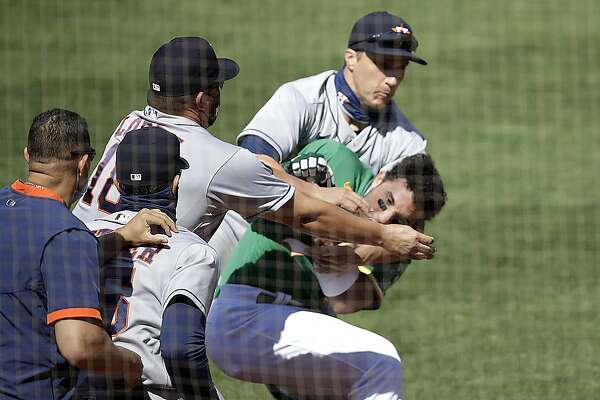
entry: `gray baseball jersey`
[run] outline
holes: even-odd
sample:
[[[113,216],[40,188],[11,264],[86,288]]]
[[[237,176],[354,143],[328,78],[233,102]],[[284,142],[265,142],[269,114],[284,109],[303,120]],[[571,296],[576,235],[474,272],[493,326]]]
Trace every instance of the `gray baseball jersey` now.
[[[188,118],[163,113],[147,105],[143,111],[134,111],[123,119],[111,137],[100,160],[89,181],[87,191],[72,212],[84,222],[116,212],[119,194],[113,183],[116,149],[127,132],[148,125],[157,125],[178,136],[181,142],[181,155],[190,163],[190,168],[182,172],[178,194],[177,223],[209,240],[228,210],[234,210],[245,218],[250,218],[266,211],[275,211],[293,197],[294,189],[286,183],[275,177],[270,169],[256,159],[255,155],[244,149],[224,142],[213,136],[207,130]]]
[[[111,328],[114,343],[140,354],[144,366],[142,383],[156,387],[173,387],[160,352],[160,337],[163,313],[172,298],[178,294],[189,298],[201,311],[207,314],[218,279],[217,253],[195,234],[182,227],[178,227],[178,232],[172,234],[166,247],[135,247],[108,262],[104,267],[105,302],[109,302],[113,298],[118,301],[114,310]],[[87,223],[88,228],[97,235],[103,235],[125,225],[136,213],[131,211],[122,211]]]
[[[327,71],[320,74],[290,82],[281,86],[272,97],[258,112],[238,137],[238,143],[243,136],[254,135],[261,137],[275,148],[280,156],[280,160],[285,160],[296,154],[298,150],[314,140],[327,138],[341,142],[358,155],[361,161],[372,168],[373,172],[377,173],[382,169],[387,170],[404,157],[425,152],[427,141],[411,123],[392,100],[391,105],[391,115],[387,122],[367,126],[357,133],[352,130],[345,119],[334,82],[336,71]]]
[[[376,174],[382,169],[387,170],[405,157],[425,152],[427,141],[411,123],[392,100],[391,105],[391,116],[387,122],[374,126],[368,126],[357,133],[352,130],[345,119],[334,82],[336,71],[327,71],[320,74],[286,83],[279,88],[272,97],[258,112],[238,137],[238,142],[245,135],[255,135],[265,140],[277,150],[281,160],[289,159],[306,145],[314,140],[326,138],[341,142],[358,155],[361,161]],[[224,265],[232,249],[249,226],[241,216],[233,212],[229,212],[210,242],[218,251]]]

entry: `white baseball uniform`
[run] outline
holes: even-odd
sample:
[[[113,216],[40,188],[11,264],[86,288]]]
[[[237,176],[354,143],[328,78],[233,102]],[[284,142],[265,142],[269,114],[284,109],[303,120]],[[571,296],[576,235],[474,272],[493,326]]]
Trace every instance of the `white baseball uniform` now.
[[[402,400],[402,371],[400,358],[393,344],[381,336],[333,317],[292,305],[294,300],[284,292],[272,293],[260,288],[246,285],[226,284],[221,287],[220,297],[216,298],[207,320],[206,340],[207,352],[215,364],[229,375],[235,378],[256,383],[274,384],[300,398],[323,399],[382,400]],[[261,303],[258,298],[266,294],[276,299],[272,304]]]
[[[286,83],[279,88],[271,98],[258,112],[237,138],[238,144],[244,136],[255,135],[263,139],[277,150],[281,161],[291,158],[308,143],[318,139],[331,139],[342,143],[359,156],[360,160],[376,174],[381,170],[388,170],[405,157],[426,152],[427,141],[392,100],[390,104],[390,118],[375,125],[368,125],[358,132],[353,131],[345,118],[334,81],[337,71],[331,70],[312,76]],[[229,212],[210,243],[218,249],[223,263],[225,263],[233,247],[239,240],[248,226],[242,217],[234,212]]]
[[[109,296],[122,293],[115,308],[111,326],[114,344],[130,349],[140,356],[144,365],[143,374],[143,384],[148,388],[150,399],[178,399],[177,394],[173,387],[163,359],[161,355],[160,339],[163,313],[171,300],[176,296],[184,296],[190,300],[206,315],[210,306],[218,277],[217,253],[195,234],[182,227],[178,227],[178,232],[172,234],[166,247],[134,247],[109,261],[104,267],[105,295]],[[124,226],[136,213],[132,211],[121,211],[87,223],[88,228],[99,236]]]

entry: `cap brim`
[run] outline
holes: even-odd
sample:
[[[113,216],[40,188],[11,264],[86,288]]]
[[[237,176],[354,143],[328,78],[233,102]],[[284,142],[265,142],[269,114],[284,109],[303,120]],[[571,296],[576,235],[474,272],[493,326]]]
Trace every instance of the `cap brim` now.
[[[224,82],[224,81],[232,79],[238,75],[240,70],[239,65],[234,61],[230,59],[224,58],[219,58],[218,61],[219,69],[219,73],[215,81],[220,82]]]
[[[187,169],[189,168],[189,164],[187,160],[181,157],[179,158],[178,167],[182,170]]]
[[[359,46],[353,46],[352,49],[359,51],[365,51],[369,53],[391,56],[406,57],[411,61],[417,63],[421,65],[426,65],[428,64],[426,60],[417,56],[416,54],[404,49],[389,47],[380,46],[378,43],[368,43],[367,45],[363,44]]]

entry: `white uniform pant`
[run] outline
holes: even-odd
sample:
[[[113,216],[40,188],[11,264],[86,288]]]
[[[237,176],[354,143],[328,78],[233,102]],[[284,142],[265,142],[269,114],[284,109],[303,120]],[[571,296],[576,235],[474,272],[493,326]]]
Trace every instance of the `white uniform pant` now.
[[[226,373],[235,378],[256,383],[274,384],[300,396],[331,399],[392,399],[397,400],[402,398],[402,370],[401,361],[393,344],[383,337],[330,316],[289,305],[256,303],[257,294],[265,291],[254,287],[243,285],[223,285],[220,295],[214,302],[207,318],[206,340],[207,352],[216,365]]]

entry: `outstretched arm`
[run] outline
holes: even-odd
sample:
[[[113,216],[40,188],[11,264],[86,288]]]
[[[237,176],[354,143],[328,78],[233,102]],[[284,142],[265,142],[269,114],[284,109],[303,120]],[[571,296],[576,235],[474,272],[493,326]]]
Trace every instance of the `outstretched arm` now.
[[[403,257],[420,260],[433,258],[434,249],[430,246],[434,239],[405,225],[383,225],[364,218],[355,216],[333,205],[312,198],[296,190],[293,198],[277,211],[265,214],[266,218],[288,225],[314,235],[335,240],[356,243],[363,243],[382,247]]]

